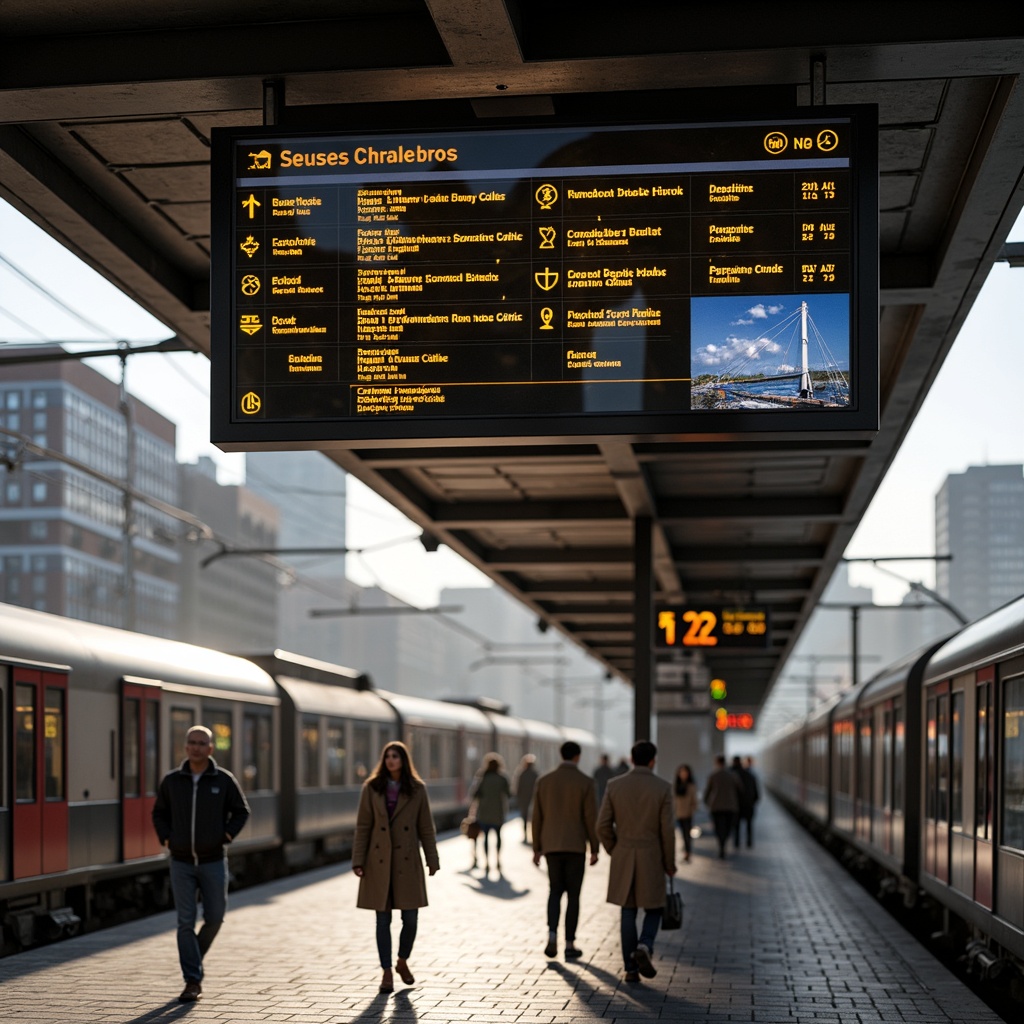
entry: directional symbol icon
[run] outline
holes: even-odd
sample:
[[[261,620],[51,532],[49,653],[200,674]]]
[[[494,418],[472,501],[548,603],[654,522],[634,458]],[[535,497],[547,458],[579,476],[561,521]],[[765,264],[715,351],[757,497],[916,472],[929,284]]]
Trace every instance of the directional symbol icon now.
[[[240,316],[239,329],[251,336],[261,330],[263,325],[258,314]]]
[[[559,273],[556,271],[552,271],[549,267],[545,267],[543,271],[534,273],[535,282],[543,291],[548,291],[555,287],[559,279]]]
[[[553,185],[546,183],[539,186],[535,193],[535,199],[541,210],[550,210],[558,198],[558,191]]]
[[[259,248],[259,242],[250,234],[240,245],[241,250],[251,259]]]
[[[541,241],[538,249],[554,249],[554,244],[556,236],[556,230],[552,225],[545,227],[538,227],[538,231]]]
[[[248,392],[243,397],[240,404],[242,411],[248,415],[252,415],[258,413],[261,407],[260,397],[253,392]]]
[[[249,218],[250,220],[254,219],[256,209],[262,205],[255,197],[255,196],[252,192],[248,198],[242,202],[242,207],[248,210]]]
[[[241,290],[243,294],[250,297],[256,295],[260,290],[261,284],[259,279],[256,275],[248,274],[241,279]]]

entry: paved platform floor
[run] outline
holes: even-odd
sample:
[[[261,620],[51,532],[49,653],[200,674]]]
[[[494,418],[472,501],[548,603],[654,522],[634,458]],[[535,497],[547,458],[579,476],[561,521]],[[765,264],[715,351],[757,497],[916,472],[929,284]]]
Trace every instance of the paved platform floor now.
[[[608,857],[587,872],[578,942],[585,956],[577,962],[545,959],[547,875],[533,864],[518,820],[505,825],[501,875],[471,869],[469,840],[451,835],[441,843],[442,871],[428,882],[431,906],[421,911],[419,936],[410,964],[417,983],[380,995],[372,913],[355,909],[356,879],[345,865],[233,894],[226,923],[209,955],[203,1001],[183,1006],[171,913],[0,960],[0,1021],[30,1024],[133,1024],[186,1021],[190,1024],[360,1024],[372,1021],[573,1024],[595,1021],[725,1022],[996,1022],[1000,1019],[905,933],[780,808],[761,802],[753,848],[718,861],[710,836],[697,840],[694,860],[679,867],[686,908],[683,929],[660,934],[654,958],[658,976],[634,985],[621,980],[617,909],[604,902]]]

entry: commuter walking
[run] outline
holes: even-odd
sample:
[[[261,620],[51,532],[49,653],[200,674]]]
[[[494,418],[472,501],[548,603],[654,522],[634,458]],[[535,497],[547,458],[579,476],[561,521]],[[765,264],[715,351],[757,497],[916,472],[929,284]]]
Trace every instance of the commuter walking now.
[[[712,817],[719,850],[719,858],[723,860],[726,856],[726,843],[733,830],[736,817],[739,813],[741,802],[740,783],[735,774],[726,768],[725,757],[719,754],[715,759],[716,768],[708,778],[703,797],[705,803]]]
[[[201,999],[205,957],[222,924],[227,908],[228,877],[226,847],[233,841],[248,820],[250,809],[234,775],[218,766],[212,756],[214,735],[207,727],[195,725],[186,734],[186,757],[178,768],[166,774],[160,784],[151,817],[161,844],[170,851],[169,874],[177,917],[177,949],[185,986],[179,997],[180,1003],[194,1002]],[[203,923],[197,935],[195,928],[198,913],[197,895],[202,895]]]
[[[598,768],[594,772],[593,777],[596,789],[596,801],[599,808],[603,800],[608,781],[617,774],[615,770],[611,765],[608,754],[601,754]]]
[[[692,840],[691,833],[693,818],[697,810],[699,798],[698,788],[689,765],[678,766],[673,786],[674,794],[674,810],[676,823],[684,843],[684,862],[690,862],[692,851]]]
[[[357,907],[376,911],[376,942],[383,976],[378,990],[386,994],[393,991],[391,922],[393,909],[400,910],[401,922],[397,959],[394,966],[402,980],[410,986],[415,980],[408,966],[418,928],[418,909],[428,905],[423,864],[424,856],[431,877],[439,870],[435,828],[426,787],[416,771],[409,751],[403,743],[394,741],[386,745],[376,768],[363,785],[357,816],[352,856],[353,872],[360,880],[357,898]]]
[[[503,760],[499,754],[493,752],[485,755],[482,766],[476,777],[470,797],[476,804],[476,820],[482,831],[484,855],[484,871],[489,872],[489,836],[492,830],[495,834],[495,868],[500,874],[501,830],[508,813],[508,804],[511,792],[509,779],[504,770]]]
[[[565,924],[565,958],[574,959],[582,955],[575,942],[580,906],[580,893],[584,877],[586,853],[589,844],[591,865],[598,863],[599,843],[596,827],[597,811],[594,780],[578,769],[581,747],[571,740],[560,747],[561,765],[540,778],[536,787],[533,815],[533,861],[538,866],[542,856],[546,859],[549,882],[549,895],[547,909],[548,939],[544,952],[548,958],[557,955],[557,934],[563,892],[567,897]]]
[[[523,824],[524,838],[524,843],[530,842],[529,825],[531,817],[535,788],[538,778],[538,774],[535,767],[536,757],[532,754],[525,754],[522,759],[513,778],[512,789]]]
[[[607,902],[621,906],[621,942],[626,982],[638,982],[641,975],[653,978],[657,973],[652,961],[654,944],[666,899],[665,875],[675,875],[675,841],[673,831],[671,785],[653,774],[657,750],[653,742],[639,741],[632,749],[633,768],[626,774],[609,781],[598,819],[598,833],[601,843],[611,857]],[[645,910],[641,933],[637,935],[637,916],[639,906]]]
[[[740,757],[735,755],[732,760],[730,771],[734,773],[739,783],[740,795],[740,808],[734,823],[734,844],[737,850],[741,847],[741,825],[746,824],[746,844],[749,849],[753,845],[752,832],[752,823],[756,803],[759,797],[759,793],[756,781],[752,773],[744,766]]]

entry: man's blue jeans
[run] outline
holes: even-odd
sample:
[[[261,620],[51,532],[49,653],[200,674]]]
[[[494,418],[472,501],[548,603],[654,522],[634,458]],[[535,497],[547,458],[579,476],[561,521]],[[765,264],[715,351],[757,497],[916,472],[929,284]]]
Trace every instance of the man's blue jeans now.
[[[177,915],[177,941],[180,964],[185,982],[201,982],[203,975],[203,960],[223,922],[227,906],[228,874],[226,857],[217,861],[199,864],[174,860],[170,860],[170,879]],[[203,908],[203,924],[197,935],[195,929],[198,912],[197,897],[201,897]]]
[[[621,907],[621,941],[625,970],[635,972],[638,968],[632,957],[638,944],[643,944],[653,953],[655,938],[659,929],[663,913],[663,907],[645,909],[641,934],[638,939],[636,922],[639,908],[633,907]]]

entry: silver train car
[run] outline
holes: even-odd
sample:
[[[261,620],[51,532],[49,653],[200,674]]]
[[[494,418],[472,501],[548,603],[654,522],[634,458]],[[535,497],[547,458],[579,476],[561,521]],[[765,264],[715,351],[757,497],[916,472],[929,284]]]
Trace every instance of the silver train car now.
[[[863,876],[874,879],[880,897],[921,913],[930,932],[974,974],[986,980],[1009,979],[1019,998],[1024,998],[1024,601],[1023,597],[966,626],[946,640],[908,657],[778,734],[762,752],[762,765],[767,785]]]
[[[284,652],[245,658],[0,603],[0,955],[118,919],[171,905],[166,860],[150,822],[159,779],[182,760],[186,731],[198,722],[213,731],[216,760],[239,778],[253,815],[231,850],[230,868],[235,884],[248,884],[348,855],[361,787],[387,742],[400,738],[407,744],[428,787],[438,829],[453,828],[468,811],[470,784],[484,754],[497,749],[513,771],[523,754],[535,753],[541,768],[556,764],[560,742],[572,738],[594,752],[597,743],[587,734],[503,714],[488,700],[479,707],[376,690],[364,673]]]

